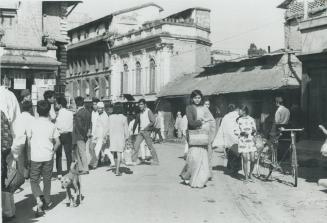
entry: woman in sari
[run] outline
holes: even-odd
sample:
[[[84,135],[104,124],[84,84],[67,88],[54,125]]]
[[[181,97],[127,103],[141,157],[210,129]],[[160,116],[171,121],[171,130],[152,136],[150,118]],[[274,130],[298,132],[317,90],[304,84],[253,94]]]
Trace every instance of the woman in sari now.
[[[210,173],[208,155],[208,145],[200,146],[194,146],[190,145],[185,165],[180,175],[185,184],[189,184],[192,188],[201,188],[205,186],[210,177]],[[188,130],[194,130],[199,129],[207,131],[209,136],[212,130],[215,123],[214,119],[207,107],[203,106],[202,102],[203,96],[200,90],[194,90],[191,94],[191,105],[187,106],[186,111],[187,118],[188,122]],[[209,143],[213,143],[210,140]]]

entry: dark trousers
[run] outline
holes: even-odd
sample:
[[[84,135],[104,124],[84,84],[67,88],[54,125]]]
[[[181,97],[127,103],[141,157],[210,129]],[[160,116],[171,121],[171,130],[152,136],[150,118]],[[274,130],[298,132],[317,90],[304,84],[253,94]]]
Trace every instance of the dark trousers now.
[[[237,173],[241,168],[242,170],[242,166],[241,156],[236,154],[235,153],[232,149],[226,149],[227,159],[227,169],[228,169],[234,173]]]
[[[135,145],[135,151],[132,156],[132,160],[135,161],[138,159],[138,155],[140,148],[140,144],[141,144],[144,139],[147,145],[150,150],[152,157],[155,162],[159,162],[156,150],[153,145],[152,140],[150,134],[152,132],[148,131],[140,131],[136,138]]]
[[[70,132],[66,133],[64,133],[60,134],[60,137],[59,137],[61,144],[57,151],[56,152],[56,164],[57,174],[62,174],[62,147],[64,147],[64,149],[66,157],[67,167],[67,171],[69,171],[71,163],[72,163],[72,133]]]
[[[31,161],[30,178],[31,189],[33,194],[35,198],[42,196],[44,197],[45,202],[49,204],[51,200],[50,201],[51,185],[51,179],[53,167],[53,160],[49,160],[51,161],[37,162]],[[41,189],[39,183],[40,185],[40,179],[41,175],[43,178],[43,192]]]
[[[159,140],[162,141],[163,141],[163,138],[161,134],[161,129],[159,128],[154,128],[154,130],[153,130],[155,134],[154,135],[154,140],[155,140],[157,135],[159,135]]]

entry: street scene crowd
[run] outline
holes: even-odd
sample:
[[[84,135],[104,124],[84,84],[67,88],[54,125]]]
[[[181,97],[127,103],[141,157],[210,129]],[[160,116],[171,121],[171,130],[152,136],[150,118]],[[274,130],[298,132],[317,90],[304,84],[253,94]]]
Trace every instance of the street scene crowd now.
[[[127,118],[124,114],[122,103],[118,102],[114,104],[110,115],[105,110],[104,103],[97,98],[93,98],[91,112],[84,105],[84,98],[80,97],[75,98],[76,109],[67,109],[67,100],[63,97],[55,98],[54,91],[45,91],[43,100],[37,102],[36,111],[34,111],[29,92],[23,91],[22,100],[19,104],[16,98],[5,86],[1,86],[1,113],[2,183],[3,215],[4,219],[14,217],[15,213],[15,207],[13,193],[24,183],[24,179],[30,178],[30,186],[36,202],[34,209],[36,216],[42,216],[46,210],[51,209],[51,179],[53,175],[53,165],[55,161],[58,180],[61,180],[63,188],[73,187],[73,195],[67,190],[66,205],[78,206],[83,198],[79,179],[80,175],[89,174],[91,170],[95,170],[107,158],[117,177],[122,175],[120,168],[122,162],[128,166],[139,165],[143,162],[151,161],[150,165],[160,165],[158,156],[153,141],[159,133],[158,143],[162,142],[159,123],[143,98],[138,102],[139,113],[134,115],[129,124]],[[213,178],[211,162],[214,148],[224,148],[228,160],[227,167],[231,174],[237,174],[239,170],[243,169],[244,175],[244,183],[253,182],[253,171],[256,159],[255,153],[265,144],[259,138],[255,121],[249,114],[247,106],[231,104],[228,106],[229,112],[221,120],[215,120],[210,111],[210,100],[205,100],[200,90],[193,90],[190,95],[191,101],[182,118],[182,111],[178,111],[175,125],[177,136],[185,142],[185,155],[186,163],[180,174],[183,184],[188,185],[193,188],[203,188]],[[279,128],[291,126],[290,119],[290,111],[284,106],[282,97],[276,97],[277,110],[273,117],[271,128],[267,137],[272,137],[277,134]],[[63,149],[66,157],[67,171],[63,171],[62,164],[62,157]],[[326,144],[321,149],[322,154],[326,156]],[[327,135],[327,130],[320,124],[319,128]],[[87,153],[91,153],[91,158],[87,159]],[[43,180],[43,190],[39,185]]]
[[[188,222],[193,223],[206,222],[273,222],[313,222],[322,223],[326,219],[327,167],[327,50],[327,0],[274,0],[268,1],[202,0],[199,8],[197,1],[180,0],[176,1],[159,0],[155,2],[131,1],[92,1],[0,0],[0,43],[1,181],[2,221],[10,223],[25,223],[66,221],[73,223],[104,222]]]

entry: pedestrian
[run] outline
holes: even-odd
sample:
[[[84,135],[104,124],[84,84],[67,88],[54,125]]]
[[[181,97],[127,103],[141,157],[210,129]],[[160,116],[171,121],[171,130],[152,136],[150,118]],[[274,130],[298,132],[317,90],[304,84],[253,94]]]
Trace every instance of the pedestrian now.
[[[31,126],[34,125],[35,119],[33,115],[32,114],[32,102],[27,100],[22,103],[21,104],[22,113],[18,116],[15,128],[17,130],[16,133],[17,136],[20,135],[19,140],[16,136],[16,140],[15,144],[20,147],[19,148],[19,153],[17,161],[17,169],[22,173],[24,173],[25,178],[29,178],[30,162],[29,164],[30,156],[30,150],[28,146],[27,139],[28,135],[27,135]]]
[[[52,122],[55,122],[56,117],[55,106],[54,106],[56,101],[55,96],[55,94],[53,90],[48,90],[44,92],[43,97],[44,95],[44,100],[48,101],[50,103],[51,107],[49,114],[49,117]]]
[[[153,141],[155,142],[157,136],[157,134],[159,138],[158,143],[159,143],[163,142],[163,138],[161,132],[161,120],[159,115],[157,111],[154,116],[155,116],[155,121],[154,128],[153,132],[154,130],[154,134]]]
[[[90,137],[88,142],[89,144],[89,151],[90,157],[89,168],[92,169],[96,168],[98,164],[98,158],[94,149],[95,149],[96,143],[95,135],[97,119],[99,115],[98,110],[97,103],[101,101],[97,98],[95,97],[93,98],[92,99],[92,104],[91,123],[91,137]]]
[[[74,115],[73,124],[72,141],[73,147],[73,159],[77,160],[80,174],[88,174],[89,172],[86,153],[86,144],[87,140],[90,135],[91,127],[91,115],[89,111],[84,107],[84,98],[79,96],[75,98],[75,102],[77,107],[77,111]]]
[[[58,110],[58,115],[56,119],[55,125],[59,131],[60,137],[59,137],[61,144],[57,150],[56,153],[56,167],[59,180],[60,179],[61,179],[63,173],[62,168],[62,147],[64,147],[64,153],[65,151],[67,169],[65,169],[69,172],[72,161],[72,142],[73,120],[73,116],[74,116],[73,112],[67,109],[67,101],[64,97],[60,97],[56,99],[56,106],[59,111]]]
[[[245,179],[245,184],[249,181],[253,182],[252,175],[255,163],[255,153],[257,150],[256,145],[255,147],[254,137],[256,133],[256,127],[255,120],[250,116],[249,115],[249,110],[247,106],[244,105],[240,107],[239,112],[239,116],[237,120],[238,127],[239,128],[235,130],[235,133],[238,137],[238,152],[241,154],[243,163],[243,168]],[[250,161],[250,170],[248,170],[248,164]]]
[[[135,130],[137,125],[139,125],[140,129],[139,133],[136,138],[135,145],[135,151],[133,154],[133,162],[137,161],[136,165],[141,163],[141,162],[138,158],[139,151],[140,149],[140,145],[144,139],[151,153],[153,161],[152,160],[152,165],[159,165],[159,161],[155,147],[153,145],[152,140],[150,135],[152,130],[153,130],[153,126],[155,122],[153,114],[149,108],[148,110],[145,99],[140,99],[139,102],[140,113],[139,113],[137,118],[134,124],[133,131]]]
[[[290,118],[290,113],[289,109],[284,106],[284,101],[282,97],[276,97],[275,102],[276,102],[276,106],[278,107],[275,114],[275,123],[278,130],[280,127],[284,127],[288,125]]]
[[[216,122],[215,125],[210,125],[211,128],[209,132],[210,133],[209,138],[210,142],[208,146],[208,156],[209,162],[210,176],[209,180],[212,180],[213,175],[212,170],[212,162],[213,150],[212,143],[214,139],[216,132]],[[207,97],[204,101],[204,105],[211,113],[210,108],[210,101]]]
[[[228,112],[222,119],[221,124],[218,131],[216,136],[213,142],[213,146],[218,148],[222,148],[226,155],[227,161],[227,165],[226,167],[229,173],[233,175],[237,174],[241,167],[241,158],[238,152],[238,138],[235,134],[235,130],[238,129],[237,119],[239,116],[239,109],[233,104],[228,104]]]
[[[28,89],[23,89],[21,92],[21,97],[22,99],[20,103],[20,108],[22,111],[22,104],[26,101],[32,102],[30,101],[32,101],[31,96],[30,90]],[[34,114],[33,109],[33,105],[31,108],[31,111],[29,111],[32,115]]]
[[[178,139],[181,139],[182,137],[182,124],[183,120],[181,111],[178,111],[177,114],[175,123],[175,127]]]
[[[15,211],[16,211],[13,192],[7,191],[5,181],[7,178],[7,174],[8,170],[13,164],[17,160],[19,152],[18,147],[21,145],[17,141],[18,138],[22,138],[17,133],[17,128],[13,127],[16,125],[17,119],[20,114],[20,107],[16,97],[12,92],[8,90],[9,80],[6,76],[1,76],[0,97],[1,124],[1,188],[2,210],[2,216],[3,220],[9,220],[15,217]]]
[[[127,118],[123,113],[123,109],[122,104],[118,102],[114,104],[113,108],[113,112],[110,116],[108,122],[108,124],[109,128],[108,133],[110,140],[110,152],[114,153],[116,157],[115,162],[116,166],[116,170],[115,172],[116,176],[121,176],[120,167],[121,162],[122,158],[122,153],[124,150],[126,142],[129,136],[128,131],[128,123]]]
[[[184,141],[184,159],[186,159],[189,148],[187,140],[187,136],[188,122],[186,114],[183,115],[182,124],[182,137]]]
[[[102,102],[98,102],[97,105],[98,116],[95,124],[95,128],[94,132],[93,139],[96,143],[94,150],[95,154],[95,158],[91,163],[92,168],[97,168],[101,154],[101,152],[104,157],[105,153],[108,157],[110,161],[110,165],[114,167],[114,159],[112,155],[108,150],[110,148],[104,148],[107,144],[107,137],[106,137],[109,127],[108,122],[109,124],[109,118],[107,114],[104,109],[104,103]]]
[[[46,100],[42,100],[37,103],[37,111],[39,116],[31,127],[28,133],[28,139],[30,147],[31,153],[31,160],[30,179],[31,189],[34,196],[37,204],[36,209],[36,215],[38,216],[43,215],[45,210],[51,207],[51,200],[50,196],[51,192],[51,177],[53,169],[53,157],[60,144],[59,136],[59,132],[55,126],[49,119],[49,114],[51,107],[50,103]],[[41,175],[43,179],[43,190],[41,190],[40,185],[40,179]]]
[[[189,136],[189,151],[187,156],[186,163],[180,175],[185,184],[189,184],[192,188],[203,188],[206,184],[210,177],[209,163],[208,156],[208,146],[210,142],[209,140],[204,140],[201,144],[203,145],[192,145],[191,140],[191,136]],[[203,106],[203,96],[201,90],[194,90],[191,94],[191,104],[186,108],[186,112],[188,123],[189,135],[192,130],[199,130],[203,133],[196,136],[196,138],[203,138],[203,134],[204,134],[206,134],[208,139],[210,134],[211,125],[215,125],[214,119],[207,107]]]

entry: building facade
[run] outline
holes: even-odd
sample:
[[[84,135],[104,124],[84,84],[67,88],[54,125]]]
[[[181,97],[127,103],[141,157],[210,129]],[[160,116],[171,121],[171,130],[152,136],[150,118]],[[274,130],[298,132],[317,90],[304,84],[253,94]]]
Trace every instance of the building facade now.
[[[149,101],[156,101],[156,95],[162,87],[182,74],[199,71],[205,65],[210,64],[210,10],[202,8],[192,8],[161,18],[162,8],[154,3],[148,3],[131,8],[124,9],[72,29],[68,31],[70,42],[68,46],[68,55],[69,67],[66,78],[67,88],[67,94],[73,97],[79,96],[90,97],[96,97],[113,101],[124,100],[130,96],[136,100],[143,98]]]
[[[319,140],[324,140],[324,136],[317,126],[321,124],[327,127],[327,63],[326,65],[327,57],[327,3],[325,0],[286,0],[278,7],[285,9],[285,28],[285,38],[286,47],[292,48],[298,50],[297,56],[302,62],[303,69],[302,88],[302,108],[304,112],[306,135],[308,139]]]
[[[1,78],[7,77],[11,82],[10,88],[19,98],[21,89],[29,89],[33,91],[33,99],[38,100],[43,99],[43,91],[50,89],[55,90],[59,93],[64,93],[64,87],[63,78],[66,73],[66,45],[68,41],[66,25],[66,19],[69,14],[79,2],[75,1],[9,1],[0,3],[0,18],[1,22],[0,29],[0,49],[1,71]]]

